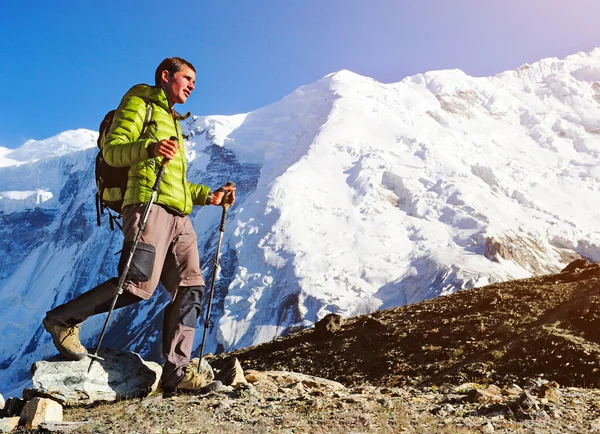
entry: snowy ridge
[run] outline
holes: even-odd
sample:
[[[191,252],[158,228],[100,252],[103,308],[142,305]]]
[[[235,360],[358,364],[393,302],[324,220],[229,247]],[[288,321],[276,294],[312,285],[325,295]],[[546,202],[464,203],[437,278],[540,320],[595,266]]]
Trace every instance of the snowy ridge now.
[[[20,148],[13,150],[9,150],[5,148],[0,148],[0,167],[23,163],[32,162],[53,157],[57,157],[77,151],[87,149],[96,145],[98,133],[93,131],[82,129],[66,131],[48,139],[38,141],[34,140],[27,140]]]
[[[263,342],[295,328],[309,326],[331,311],[349,316],[413,302],[498,281],[557,271],[573,258],[581,256],[600,261],[597,197],[600,186],[600,49],[562,59],[547,59],[490,77],[471,77],[458,70],[425,72],[387,85],[345,70],[330,74],[259,110],[234,116],[193,117],[186,125],[190,138],[185,147],[190,161],[187,179],[216,187],[231,179],[238,185],[238,203],[229,211],[206,351],[221,351]],[[12,338],[0,344],[0,384],[21,388],[30,362],[54,353],[50,340],[39,324],[46,310],[114,275],[121,235],[95,223],[93,167],[95,132],[76,130],[11,151],[0,149],[0,214],[5,245],[0,246],[0,296],[12,302],[0,305],[0,332]],[[147,302],[119,311],[105,344],[126,347],[160,362],[160,310],[169,300],[161,293]],[[192,213],[206,277],[211,277],[220,209],[208,206]],[[100,316],[86,322],[81,335],[89,346],[103,324]],[[73,143],[64,138],[73,133]]]
[[[600,114],[596,102],[598,84],[587,81],[597,70],[600,51],[588,55],[576,55],[564,61],[551,59],[491,78],[472,78],[460,71],[437,71],[406,78],[403,82],[386,85],[344,70],[330,75],[314,85],[303,87],[287,98],[292,99],[324,89],[330,108],[324,110],[323,123],[305,120],[304,145],[289,139],[265,160],[257,190],[235,212],[237,230],[227,238],[238,258],[238,270],[229,288],[219,326],[219,339],[226,349],[253,344],[274,337],[292,325],[309,325],[330,312],[354,315],[497,281],[556,271],[577,254],[599,260],[597,222],[598,212],[593,200],[598,190],[597,147],[600,143],[595,130]],[[256,128],[245,124],[228,137],[227,145],[237,152],[239,142],[246,148],[270,150],[264,135],[243,134]],[[301,148],[299,160],[288,156]],[[276,103],[270,109],[285,113]]]

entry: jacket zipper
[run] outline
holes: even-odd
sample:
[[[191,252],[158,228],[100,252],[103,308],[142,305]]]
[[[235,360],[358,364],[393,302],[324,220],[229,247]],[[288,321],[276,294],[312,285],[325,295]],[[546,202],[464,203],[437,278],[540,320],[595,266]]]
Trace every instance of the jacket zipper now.
[[[184,192],[184,204],[182,214],[185,214],[187,207],[187,195],[188,197],[187,186],[185,180],[185,176],[187,168],[186,163],[185,154],[183,152],[182,156],[182,184]],[[167,96],[167,101],[169,109],[169,114],[173,120],[175,131],[179,143],[180,136],[180,132],[178,126],[177,119],[173,115],[173,109],[169,100]],[[182,154],[183,150],[181,146],[178,151]],[[163,91],[166,97],[166,92],[165,92],[163,88]],[[181,139],[183,142],[183,138],[181,134]],[[183,143],[180,144],[183,146]]]

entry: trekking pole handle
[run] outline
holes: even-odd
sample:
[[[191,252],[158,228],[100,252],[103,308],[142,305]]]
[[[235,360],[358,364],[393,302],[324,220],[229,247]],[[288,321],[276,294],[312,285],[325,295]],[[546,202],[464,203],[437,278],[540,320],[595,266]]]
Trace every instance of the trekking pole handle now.
[[[227,201],[232,192],[228,191],[225,191],[224,196],[222,201],[223,205],[222,205],[225,209],[226,211],[230,206],[230,205]],[[235,183],[231,181],[230,181],[226,183],[226,187],[227,186],[235,187]]]
[[[223,212],[222,213],[219,231],[224,233],[225,227],[226,216],[229,206],[230,208],[230,204],[227,201],[231,192],[229,191],[225,191],[222,201]],[[235,183],[234,183],[230,181],[228,182],[227,182],[226,186],[235,186]]]

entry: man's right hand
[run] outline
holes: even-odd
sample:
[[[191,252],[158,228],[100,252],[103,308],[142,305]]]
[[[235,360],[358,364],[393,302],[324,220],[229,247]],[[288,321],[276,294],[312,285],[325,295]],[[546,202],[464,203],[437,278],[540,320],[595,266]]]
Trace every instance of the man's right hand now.
[[[180,145],[177,141],[168,139],[153,143],[149,146],[151,155],[155,157],[163,157],[168,160],[170,160],[174,158]]]

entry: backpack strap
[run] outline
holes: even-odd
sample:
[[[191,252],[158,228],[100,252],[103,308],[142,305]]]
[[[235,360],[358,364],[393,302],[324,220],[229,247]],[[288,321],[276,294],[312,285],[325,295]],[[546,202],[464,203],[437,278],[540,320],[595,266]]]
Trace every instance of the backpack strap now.
[[[104,210],[101,198],[101,192],[96,192],[96,201],[97,221],[97,225],[101,227],[101,222],[100,213],[104,214]]]
[[[156,122],[151,122],[152,115],[153,109],[152,103],[149,99],[144,97],[143,100],[145,101],[146,105],[146,114],[142,130],[140,136],[140,138],[146,138],[150,124]]]

